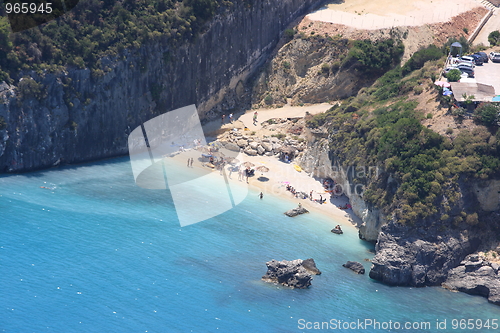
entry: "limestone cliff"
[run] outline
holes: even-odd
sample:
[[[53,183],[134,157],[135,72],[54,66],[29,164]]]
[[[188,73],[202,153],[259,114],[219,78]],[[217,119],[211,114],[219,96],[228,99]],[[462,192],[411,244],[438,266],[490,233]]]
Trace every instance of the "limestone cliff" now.
[[[409,286],[426,286],[443,284],[449,288],[482,295],[488,297],[491,302],[499,305],[500,289],[487,286],[499,284],[496,273],[486,279],[474,270],[461,269],[460,263],[470,254],[482,251],[487,252],[498,247],[500,234],[499,187],[500,182],[496,180],[474,180],[465,178],[460,180],[456,191],[458,199],[452,203],[450,214],[456,217],[443,219],[431,218],[419,221],[413,225],[402,225],[391,216],[372,206],[364,200],[360,184],[366,184],[378,177],[385,177],[389,183],[392,178],[379,168],[370,173],[368,169],[362,174],[360,168],[352,169],[331,153],[327,139],[321,137],[321,130],[315,130],[316,134],[310,132],[308,149],[301,156],[299,164],[306,171],[319,178],[331,178],[341,185],[344,194],[349,197],[354,213],[364,221],[359,227],[360,238],[376,242],[376,253],[370,273],[370,277],[390,285]],[[459,214],[464,211],[475,212],[477,219],[465,218]],[[487,288],[487,292],[478,292]]]
[[[165,111],[195,103],[198,107],[202,118],[212,118],[215,113],[240,106],[245,97],[245,80],[266,60],[277,43],[284,29],[293,21],[322,2],[315,0],[284,0],[278,1],[256,0],[251,2],[239,1],[228,11],[219,14],[209,24],[206,30],[191,43],[175,49],[168,46],[168,42],[144,45],[137,51],[126,50],[118,59],[101,59],[104,77],[92,77],[89,69],[80,70],[69,68],[63,73],[35,73],[31,71],[20,73],[18,79],[27,80],[23,86],[19,82],[12,86],[5,84],[0,85],[0,172],[26,171],[51,166],[60,162],[73,163],[119,155],[127,153],[127,139],[129,132],[142,123]]]

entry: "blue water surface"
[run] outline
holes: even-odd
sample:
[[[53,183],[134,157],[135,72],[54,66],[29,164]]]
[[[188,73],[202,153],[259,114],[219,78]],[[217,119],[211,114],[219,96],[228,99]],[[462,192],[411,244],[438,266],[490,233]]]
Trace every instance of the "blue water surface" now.
[[[342,267],[347,260],[361,261],[368,272],[373,246],[360,240],[355,229],[345,226],[342,237],[329,231],[336,222],[316,213],[289,218],[282,214],[294,204],[268,195],[262,201],[252,190],[244,202],[235,208],[207,221],[180,228],[169,191],[141,189],[135,185],[128,158],[121,158],[101,162],[0,178],[0,329],[4,332],[311,332],[314,322],[340,323],[371,319],[381,322],[430,322],[431,329],[395,329],[372,327],[345,329],[323,326],[324,331],[357,332],[459,332],[452,329],[452,319],[500,319],[500,308],[490,304],[484,298],[446,291],[440,287],[424,288],[388,287]],[[308,290],[294,290],[260,281],[266,270],[265,261],[314,258],[323,275],[314,277],[313,284]],[[436,330],[436,320],[446,323],[446,329]],[[474,331],[499,331],[482,329]]]

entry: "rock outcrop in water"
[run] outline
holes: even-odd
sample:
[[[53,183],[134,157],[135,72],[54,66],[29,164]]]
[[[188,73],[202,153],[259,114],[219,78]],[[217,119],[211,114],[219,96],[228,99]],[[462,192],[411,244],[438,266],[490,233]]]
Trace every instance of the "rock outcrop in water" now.
[[[342,265],[344,267],[348,268],[352,270],[358,274],[365,274],[365,270],[362,264],[358,262],[351,261],[347,261],[347,263]]]
[[[328,142],[323,135],[310,132],[308,148],[300,158],[300,165],[307,172],[320,179],[331,178],[341,185],[345,194],[349,197],[354,213],[362,219],[362,224],[358,225],[361,238],[376,243],[376,253],[369,273],[371,278],[390,285],[407,286],[435,286],[445,283],[452,289],[486,296],[492,303],[499,304],[496,297],[498,273],[493,274],[495,265],[484,264],[485,267],[473,272],[467,272],[465,265],[461,263],[467,255],[482,251],[489,251],[498,246],[497,236],[500,231],[500,203],[498,199],[500,188],[500,180],[493,180],[484,181],[470,178],[460,182],[457,191],[457,199],[448,213],[455,218],[443,220],[435,217],[418,221],[413,225],[405,226],[366,202],[362,195],[355,191],[355,172],[350,168],[343,165],[341,160],[329,149]],[[369,182],[371,176],[387,178],[387,185],[397,189],[398,183],[380,167],[372,173],[368,169],[365,181]],[[471,224],[456,217],[465,212],[477,212],[479,218],[477,224]]]
[[[461,291],[473,295],[480,295],[486,297],[488,301],[497,305],[500,305],[500,286],[499,265],[488,261],[476,254],[467,256],[460,264],[459,266],[451,270],[447,279],[443,286],[448,289]]]
[[[302,207],[297,207],[299,208],[296,208],[289,210],[286,212],[284,214],[290,217],[294,217],[298,215],[299,215],[310,212],[308,210]]]
[[[206,30],[191,43],[174,49],[165,41],[143,45],[139,50],[125,50],[119,58],[104,58],[100,60],[105,74],[101,77],[93,77],[90,70],[69,68],[60,74],[27,72],[20,73],[16,81],[25,76],[30,77],[45,92],[46,98],[24,97],[16,85],[0,84],[0,172],[17,172],[49,167],[58,161],[62,163],[74,163],[128,154],[127,139],[130,132],[142,123],[166,111],[192,104],[196,104],[202,118],[209,119],[221,111],[242,107],[249,98],[246,86],[247,79],[266,61],[277,44],[282,33],[290,23],[323,2],[314,0],[288,0],[274,1],[257,0],[253,1],[237,1],[229,11],[217,15],[207,26]]]
[[[305,289],[311,285],[312,275],[318,275],[322,273],[317,268],[313,259],[308,259],[304,260],[298,259],[290,261],[285,260],[279,261],[273,259],[266,263],[268,270],[266,274],[262,278],[265,282],[279,283],[285,286],[293,288]]]

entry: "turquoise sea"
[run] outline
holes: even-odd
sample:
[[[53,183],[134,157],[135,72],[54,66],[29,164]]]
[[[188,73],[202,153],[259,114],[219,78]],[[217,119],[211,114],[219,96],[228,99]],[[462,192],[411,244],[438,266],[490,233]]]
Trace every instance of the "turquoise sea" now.
[[[0,177],[0,332],[312,332],[313,322],[349,323],[371,319],[382,323],[392,321],[393,327],[358,327],[347,329],[334,329],[333,325],[322,331],[361,332],[498,332],[492,329],[470,330],[451,329],[453,319],[500,320],[500,307],[489,304],[484,298],[449,292],[439,287],[419,288],[388,287],[372,280],[367,275],[358,275],[340,266],[348,260],[361,261],[368,271],[370,264],[364,258],[372,258],[372,245],[359,240],[355,229],[345,226],[345,234],[339,237],[329,231],[336,222],[315,213],[289,218],[281,214],[294,203],[269,196],[260,201],[256,192],[251,191],[243,203],[230,211],[206,221],[180,228],[169,192],[164,190],[144,190],[135,185],[128,157],[101,162],[17,175]],[[266,273],[265,261],[313,257],[323,274],[314,278],[312,286],[306,290],[294,290],[262,282],[259,278]],[[395,329],[394,322],[430,322],[431,329]],[[437,319],[441,323],[441,331],[436,328]]]

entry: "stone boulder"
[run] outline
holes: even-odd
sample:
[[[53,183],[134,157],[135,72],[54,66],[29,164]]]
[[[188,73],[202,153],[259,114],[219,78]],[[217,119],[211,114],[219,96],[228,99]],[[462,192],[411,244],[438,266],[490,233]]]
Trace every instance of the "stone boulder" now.
[[[468,256],[461,262],[459,266],[453,269],[449,273],[448,278],[442,285],[447,289],[459,291],[474,295],[479,295],[487,298],[489,302],[500,306],[500,277],[498,273],[498,265],[482,259],[476,254]]]
[[[257,149],[258,154],[262,155],[267,151],[261,146],[263,145],[259,145],[258,144]]]
[[[290,217],[292,217],[306,213],[310,212],[309,211],[302,207],[299,207],[289,210],[286,212],[284,214]]]
[[[258,154],[256,150],[252,149],[248,146],[247,146],[244,151],[244,153],[245,153],[250,156],[256,156]]]
[[[248,145],[248,141],[243,139],[239,139],[239,141],[238,139],[236,143],[239,147],[243,148],[247,146]]]
[[[264,140],[261,144],[262,147],[268,152],[272,151],[272,145],[267,142],[264,142]]]
[[[365,270],[362,264],[358,262],[351,261],[347,261],[347,263],[342,265],[344,267],[348,268],[352,270],[358,274],[365,274]]]
[[[257,150],[257,149],[259,145],[259,143],[254,141],[249,143],[249,147],[252,149]]]
[[[224,147],[228,150],[238,152],[240,151],[240,147],[236,144],[229,142],[224,145]]]
[[[302,260],[298,259],[290,261],[285,260],[279,261],[273,259],[266,263],[267,269],[267,273],[262,278],[264,281],[274,283],[279,283],[287,287],[303,289],[307,288],[311,285],[312,275],[318,275],[322,273],[317,269],[313,259]]]

